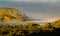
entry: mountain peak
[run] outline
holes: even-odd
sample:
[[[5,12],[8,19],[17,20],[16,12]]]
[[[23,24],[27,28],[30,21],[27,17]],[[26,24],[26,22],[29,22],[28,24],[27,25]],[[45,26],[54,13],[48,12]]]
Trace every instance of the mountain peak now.
[[[14,8],[9,8],[3,7],[1,8],[0,9],[0,22],[21,22],[30,20],[28,17],[21,13],[22,12]]]

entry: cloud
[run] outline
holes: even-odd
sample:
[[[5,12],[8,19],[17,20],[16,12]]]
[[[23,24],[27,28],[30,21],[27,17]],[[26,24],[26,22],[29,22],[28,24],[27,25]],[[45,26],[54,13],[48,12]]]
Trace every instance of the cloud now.
[[[0,0],[1,1],[31,1],[29,0]]]
[[[39,2],[60,2],[60,0],[0,0],[1,1],[24,1],[33,2],[37,1],[36,2],[38,1]]]
[[[10,0],[13,1],[31,1],[29,0]]]
[[[60,3],[58,2],[58,3],[51,3],[51,2],[47,2],[47,3],[46,2],[37,2],[37,3],[35,2],[34,3],[31,3],[31,2],[20,2],[20,1],[19,2],[4,2],[4,3],[3,2],[0,2],[0,7],[11,7],[11,8],[16,8],[19,9],[22,13],[26,14],[28,17],[30,17],[30,18],[35,18],[35,19],[47,19],[48,18],[49,19],[49,18],[60,18],[59,14],[60,15]],[[37,17],[39,17],[37,18]],[[48,17],[50,17],[48,18]]]

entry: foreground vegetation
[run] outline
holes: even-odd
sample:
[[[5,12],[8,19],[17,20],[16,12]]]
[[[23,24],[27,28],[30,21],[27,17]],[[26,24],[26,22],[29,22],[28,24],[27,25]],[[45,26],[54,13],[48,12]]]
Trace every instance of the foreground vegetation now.
[[[29,23],[26,25],[21,24],[19,25],[11,24],[13,25],[5,24],[1,24],[0,27],[0,36],[56,36],[60,35],[60,20],[50,23],[47,23],[43,26],[39,25],[41,24],[32,23],[34,22]]]

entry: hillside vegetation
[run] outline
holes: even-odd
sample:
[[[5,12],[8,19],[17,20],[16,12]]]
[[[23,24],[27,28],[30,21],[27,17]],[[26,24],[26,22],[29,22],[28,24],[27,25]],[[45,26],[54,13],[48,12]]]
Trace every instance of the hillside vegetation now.
[[[41,24],[36,24],[33,22],[31,22],[26,25],[21,24],[17,25],[13,24],[14,25],[2,24],[0,26],[0,36],[38,36],[36,35],[41,36],[46,36],[44,35],[49,36],[56,36],[60,35],[59,32],[60,34],[60,20],[50,23],[47,23],[43,26],[39,25]]]

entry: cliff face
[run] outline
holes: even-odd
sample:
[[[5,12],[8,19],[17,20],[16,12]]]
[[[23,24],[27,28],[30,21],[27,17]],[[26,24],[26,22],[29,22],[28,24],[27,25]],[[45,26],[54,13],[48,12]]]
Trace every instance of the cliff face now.
[[[18,10],[14,8],[0,8],[0,22],[21,22],[31,20],[23,14]]]

